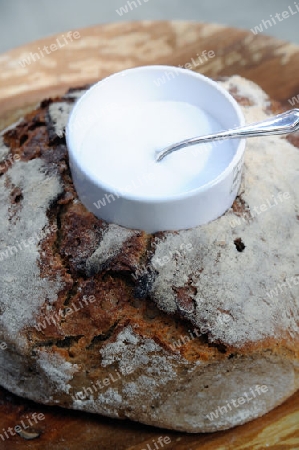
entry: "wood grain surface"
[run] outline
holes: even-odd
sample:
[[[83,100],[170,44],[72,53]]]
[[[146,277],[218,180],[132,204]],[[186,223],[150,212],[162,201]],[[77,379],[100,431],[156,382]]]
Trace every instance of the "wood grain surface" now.
[[[211,77],[239,74],[259,83],[272,98],[280,101],[290,108],[289,99],[299,94],[299,47],[265,36],[212,24],[200,24],[188,22],[146,22],[111,24],[79,30],[80,38],[34,62],[22,68],[20,61],[43,48],[55,43],[57,38],[62,39],[62,35],[50,37],[0,55],[0,129],[23,114],[29,106],[44,98],[65,92],[68,88],[92,83],[111,73],[130,67],[152,64],[185,65],[204,50],[213,51],[215,56],[194,69]],[[125,422],[58,408],[46,407],[16,397],[0,388],[0,433],[25,421],[35,412],[44,414],[46,419],[25,431],[36,432],[38,437],[30,441],[18,435],[10,437],[3,442],[0,437],[0,450],[28,449],[57,450],[155,450],[154,442],[159,436],[170,437],[171,443],[162,448],[174,450],[259,450],[263,449],[282,450],[299,450],[299,392],[282,405],[262,418],[225,432],[202,435],[189,435],[157,429],[126,421]]]

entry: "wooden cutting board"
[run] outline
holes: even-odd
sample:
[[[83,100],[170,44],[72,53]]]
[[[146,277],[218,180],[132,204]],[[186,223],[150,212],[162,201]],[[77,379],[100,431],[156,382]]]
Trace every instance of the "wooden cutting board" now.
[[[290,109],[288,100],[299,94],[299,47],[261,35],[254,36],[251,32],[209,24],[200,24],[180,21],[174,22],[145,22],[111,24],[78,30],[81,37],[34,62],[29,53],[36,53],[46,45],[55,44],[57,38],[64,42],[62,35],[47,38],[0,55],[0,129],[20,116],[32,105],[43,98],[63,93],[70,87],[80,86],[94,82],[111,73],[134,66],[153,64],[184,65],[191,62],[205,50],[214,52],[215,56],[194,69],[211,77],[239,74],[256,82],[275,99],[281,101]],[[19,424],[34,412],[44,414],[46,419],[37,423],[36,428],[25,431],[37,431],[41,435],[33,440],[27,440],[17,435],[0,442],[0,450],[26,449],[31,450],[130,450],[155,449],[154,442],[159,436],[170,437],[171,443],[162,448],[172,450],[238,450],[242,449],[253,450],[269,449],[274,450],[299,450],[299,392],[281,406],[262,418],[225,432],[202,435],[189,435],[156,429],[127,421],[122,421],[56,408],[41,406],[14,396],[0,388],[0,433]],[[19,62],[29,56],[31,63],[24,67]]]

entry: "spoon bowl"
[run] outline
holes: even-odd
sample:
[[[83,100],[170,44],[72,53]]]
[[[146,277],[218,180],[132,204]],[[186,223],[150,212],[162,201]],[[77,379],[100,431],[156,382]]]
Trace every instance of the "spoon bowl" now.
[[[209,135],[191,138],[174,144],[158,152],[156,159],[157,163],[161,161],[168,155],[181,149],[202,143],[207,143],[212,141],[216,141],[228,139],[237,139],[261,136],[278,135],[289,134],[299,130],[299,109],[293,109],[263,121],[244,126],[234,128]]]

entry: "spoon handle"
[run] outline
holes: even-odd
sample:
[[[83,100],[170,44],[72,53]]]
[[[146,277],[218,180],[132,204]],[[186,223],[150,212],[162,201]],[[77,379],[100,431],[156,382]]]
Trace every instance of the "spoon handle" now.
[[[166,148],[157,155],[157,162],[161,161],[167,155],[182,148],[212,141],[216,141],[224,139],[231,139],[252,137],[274,135],[279,135],[291,133],[299,130],[299,109],[293,109],[263,121],[240,127],[237,127],[232,129],[209,135],[191,138],[172,145]]]

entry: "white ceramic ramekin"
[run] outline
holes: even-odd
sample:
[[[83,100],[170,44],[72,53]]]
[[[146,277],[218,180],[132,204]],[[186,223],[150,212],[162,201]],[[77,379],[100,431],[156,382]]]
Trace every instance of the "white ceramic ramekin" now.
[[[82,144],[87,131],[98,122],[101,126],[101,117],[110,112],[113,121],[113,108],[132,102],[167,101],[177,101],[190,103],[207,112],[219,122],[224,130],[245,124],[245,120],[239,106],[232,96],[217,83],[202,75],[189,70],[168,66],[145,66],[126,70],[113,75],[97,83],[82,96],[75,106],[70,116],[66,133],[70,164],[74,184],[80,199],[85,206],[98,217],[108,222],[112,222],[129,228],[140,229],[150,232],[191,228],[211,221],[222,215],[232,204],[237,194],[241,179],[245,141],[235,140],[230,142],[234,151],[230,162],[217,178],[189,192],[176,195],[158,198],[127,193],[118,194],[116,187],[106,185],[90,173],[82,158]],[[168,81],[159,86],[157,80],[166,76]],[[104,207],[96,207],[100,199],[106,199]]]

